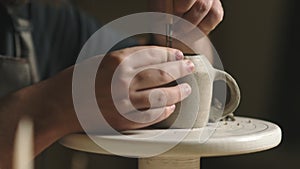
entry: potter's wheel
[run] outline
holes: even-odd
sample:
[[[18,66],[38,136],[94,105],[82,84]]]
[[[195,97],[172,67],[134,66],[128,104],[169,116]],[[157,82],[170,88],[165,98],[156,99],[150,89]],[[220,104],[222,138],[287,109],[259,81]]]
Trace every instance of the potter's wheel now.
[[[262,151],[275,147],[281,142],[281,129],[275,124],[265,121],[256,119],[241,117],[236,117],[236,121],[222,121],[218,123],[211,137],[205,143],[199,143],[199,136],[203,129],[194,129],[190,130],[188,135],[176,146],[162,155],[163,156],[186,156],[186,155],[203,157],[212,156],[219,156],[241,154]],[[106,142],[112,146],[120,149],[120,155],[135,157],[140,157],[140,152],[133,151],[132,149],[125,149],[129,145],[133,145],[137,147],[141,146],[146,147],[146,151],[162,145],[173,144],[177,140],[173,140],[174,136],[187,131],[184,129],[171,129],[170,136],[165,139],[150,139],[164,130],[149,129],[147,130],[134,130],[123,132],[130,137],[124,137],[116,135],[101,136],[97,135],[91,136],[94,140],[98,140]],[[108,152],[96,144],[85,134],[73,134],[64,138],[60,141],[63,145],[72,149],[88,152],[103,154],[113,154]],[[151,138],[145,140],[144,137]]]

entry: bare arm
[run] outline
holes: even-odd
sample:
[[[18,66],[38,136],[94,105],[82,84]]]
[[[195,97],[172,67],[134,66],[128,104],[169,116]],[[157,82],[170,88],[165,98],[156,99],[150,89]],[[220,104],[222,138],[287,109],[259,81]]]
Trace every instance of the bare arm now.
[[[98,72],[96,82],[96,97],[102,113],[106,120],[114,129],[118,130],[135,129],[149,126],[165,119],[174,111],[175,107],[174,105],[187,97],[191,92],[190,86],[186,84],[182,84],[171,87],[162,87],[161,85],[169,83],[174,80],[185,76],[192,73],[194,69],[194,65],[190,62],[183,60],[183,54],[178,50],[154,46],[152,47],[139,47],[129,48],[107,54],[103,61],[102,71]],[[21,118],[25,116],[33,120],[34,130],[34,138],[35,156],[53,143],[65,135],[76,132],[83,132],[74,110],[72,95],[72,79],[73,67],[70,67],[52,78],[29,87],[20,90],[0,100],[0,168],[11,169],[13,146],[17,126]],[[130,95],[130,100],[127,98],[113,101],[110,90],[112,75],[120,63],[124,63],[125,66],[117,80],[121,82],[121,86],[116,86],[122,91],[128,87]],[[130,120],[121,115],[128,113],[142,119],[142,116],[150,117],[158,109],[162,109],[161,113],[157,119],[143,123],[139,123]],[[154,96],[154,102],[150,103],[149,98],[153,90],[159,90],[166,95],[166,105],[161,105],[160,101],[164,96],[160,95]],[[123,104],[131,101],[136,109],[150,109],[141,114],[133,109],[128,108]],[[124,112],[118,112],[114,105],[124,106]],[[132,81],[128,81],[128,75],[137,74]],[[141,56],[131,55],[136,52]],[[142,67],[146,67],[143,71],[139,72]],[[151,66],[151,69],[147,69],[147,66]],[[101,128],[101,124],[97,128]],[[163,72],[158,69],[163,69]],[[98,59],[96,57],[91,59]]]
[[[68,111],[60,111],[56,105],[58,103],[52,91],[55,90],[54,83],[59,77],[54,78],[23,89],[7,96],[0,100],[0,168],[11,168],[12,159],[16,129],[21,118],[28,117],[33,121],[34,127],[34,138],[35,156],[64,135],[73,131],[80,131],[78,124],[76,121],[75,114],[68,113]],[[72,118],[67,120],[66,118]]]

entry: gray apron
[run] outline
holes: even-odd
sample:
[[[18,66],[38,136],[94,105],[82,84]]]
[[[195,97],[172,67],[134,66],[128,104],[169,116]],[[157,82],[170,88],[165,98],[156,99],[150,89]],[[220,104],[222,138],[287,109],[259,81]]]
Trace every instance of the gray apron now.
[[[8,46],[7,53],[9,56],[0,56],[0,98],[6,95],[19,89],[23,88],[39,81],[39,76],[37,70],[35,54],[31,33],[31,28],[29,20],[17,16],[17,8],[13,7],[7,7],[7,15],[11,21],[12,26],[13,30],[12,32],[6,31],[8,32],[2,32],[6,37],[12,37],[11,39],[7,38],[7,44],[1,44]],[[12,42],[14,44],[8,44]],[[12,34],[11,36],[8,34]]]

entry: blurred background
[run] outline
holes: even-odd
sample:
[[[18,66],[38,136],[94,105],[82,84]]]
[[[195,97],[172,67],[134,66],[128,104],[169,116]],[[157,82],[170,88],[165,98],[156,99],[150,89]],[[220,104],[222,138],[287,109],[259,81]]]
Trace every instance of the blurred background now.
[[[299,168],[300,152],[300,138],[299,133],[300,113],[297,106],[300,105],[299,89],[297,81],[299,70],[297,59],[299,57],[298,50],[300,46],[300,20],[297,15],[300,4],[299,0],[253,0],[249,1],[233,0],[225,0],[223,4],[225,12],[225,16],[223,22],[211,33],[210,37],[222,60],[225,70],[234,76],[240,86],[242,94],[241,104],[235,114],[241,116],[252,117],[269,121],[276,123],[282,128],[283,134],[283,139],[281,144],[276,148],[266,151],[252,154],[235,156],[212,158],[203,158],[201,164],[204,169],[213,169],[222,168],[239,169],[237,168],[251,169],[255,168],[260,169],[268,167],[274,169],[289,168],[287,169]],[[46,169],[59,168],[71,168],[79,165],[71,160],[73,157],[84,156],[89,169],[99,168],[118,169],[132,169],[137,168],[137,160],[120,157],[114,157],[102,156],[74,151],[55,144],[37,158],[37,167]],[[131,0],[127,1],[115,0],[104,1],[94,0],[73,0],[72,3],[77,7],[104,24],[108,22],[128,14],[147,11],[147,0]]]

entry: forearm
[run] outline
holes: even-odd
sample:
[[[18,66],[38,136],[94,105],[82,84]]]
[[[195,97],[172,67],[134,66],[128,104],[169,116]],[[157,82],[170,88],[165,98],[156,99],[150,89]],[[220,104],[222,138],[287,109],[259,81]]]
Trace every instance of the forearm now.
[[[54,77],[54,78],[23,89],[5,97],[0,100],[0,168],[11,168],[12,156],[16,130],[20,119],[27,117],[32,120],[34,127],[34,153],[36,155],[63,136],[77,130],[78,132],[78,126],[76,116],[71,110],[62,110],[62,104],[66,104],[61,101],[58,95],[61,91],[59,90],[65,90],[60,86],[56,84],[59,77]],[[71,94],[71,87],[67,87],[70,91],[65,93],[71,95],[66,99],[69,105],[72,101]],[[64,79],[67,83],[71,84],[71,81]]]

